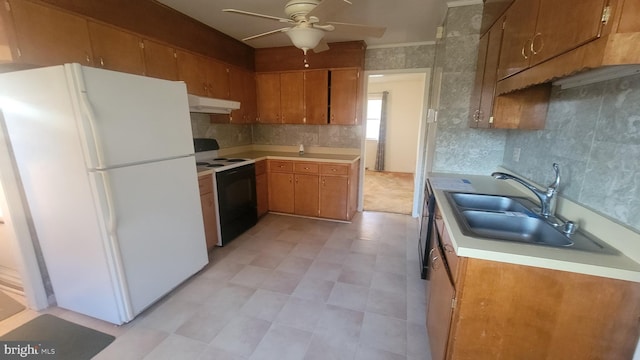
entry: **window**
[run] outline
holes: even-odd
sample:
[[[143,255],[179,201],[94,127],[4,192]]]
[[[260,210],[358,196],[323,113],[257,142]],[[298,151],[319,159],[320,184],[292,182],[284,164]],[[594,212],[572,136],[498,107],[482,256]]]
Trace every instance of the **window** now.
[[[381,116],[382,98],[381,94],[369,94],[368,98],[367,107],[366,139],[371,140],[378,140],[379,138],[380,122]]]

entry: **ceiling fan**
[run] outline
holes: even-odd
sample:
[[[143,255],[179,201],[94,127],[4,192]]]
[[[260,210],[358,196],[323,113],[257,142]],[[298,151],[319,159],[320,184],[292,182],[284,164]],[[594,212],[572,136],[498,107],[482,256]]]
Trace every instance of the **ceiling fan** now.
[[[387,28],[365,25],[326,21],[326,19],[346,8],[351,2],[347,0],[289,0],[284,7],[284,12],[289,18],[267,15],[234,9],[223,9],[222,11],[252,16],[274,20],[291,25],[291,26],[278,29],[255,35],[242,39],[244,41],[279,33],[285,33],[291,40],[294,46],[302,50],[305,55],[310,48],[315,52],[327,51],[329,47],[323,38],[325,33],[331,31],[339,31],[355,37],[381,37]]]

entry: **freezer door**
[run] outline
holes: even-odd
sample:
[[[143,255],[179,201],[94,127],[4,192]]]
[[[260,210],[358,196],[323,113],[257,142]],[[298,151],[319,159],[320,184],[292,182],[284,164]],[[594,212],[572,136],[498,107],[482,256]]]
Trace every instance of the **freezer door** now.
[[[177,157],[194,153],[186,87],[183,82],[176,82],[81,66],[77,64],[66,64],[65,68],[72,82],[80,114],[78,122],[88,155],[86,159],[88,169],[105,168]]]
[[[208,260],[194,157],[183,158],[150,163],[102,171],[92,172],[98,190],[104,190],[97,194],[106,220],[107,232],[111,234],[122,278],[128,293],[129,303],[134,315],[139,313],[206,265]]]

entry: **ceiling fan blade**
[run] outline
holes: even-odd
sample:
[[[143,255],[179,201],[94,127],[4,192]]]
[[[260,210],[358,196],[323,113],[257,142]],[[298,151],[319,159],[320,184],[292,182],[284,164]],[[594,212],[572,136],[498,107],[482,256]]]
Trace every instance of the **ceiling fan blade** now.
[[[317,46],[312,50],[314,51],[312,52],[317,53],[329,50],[329,47],[325,39],[321,39]]]
[[[346,33],[350,35],[355,36],[374,37],[379,38],[383,36],[386,30],[386,27],[379,27],[359,24],[355,24],[335,22],[325,22],[334,26],[335,26],[335,31]]]
[[[251,40],[256,38],[265,36],[273,34],[280,32],[288,31],[290,28],[286,27],[288,28],[283,28],[270,31],[251,36],[243,39],[241,40],[246,41]]]
[[[348,6],[352,4],[349,0],[322,0],[316,7],[307,14],[307,18],[310,18],[311,16],[315,17],[319,19],[326,19],[330,18],[335,14],[343,10]]]
[[[287,19],[279,17],[250,12],[241,10],[233,9],[222,9],[223,12],[228,12],[246,15],[263,18],[274,20],[281,22],[288,23],[293,23],[292,19]]]

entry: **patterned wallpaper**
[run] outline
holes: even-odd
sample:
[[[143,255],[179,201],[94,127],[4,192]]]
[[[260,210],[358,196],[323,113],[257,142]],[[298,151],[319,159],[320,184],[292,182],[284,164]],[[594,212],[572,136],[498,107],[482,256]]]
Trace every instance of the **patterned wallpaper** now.
[[[474,174],[491,174],[502,162],[507,131],[470,129],[468,125],[470,98],[475,78],[475,71],[482,11],[482,4],[449,8],[445,24],[445,38],[438,43],[435,58],[436,71],[442,71],[435,152],[433,171]]]
[[[564,90],[557,87],[553,88],[545,129],[538,131],[509,131],[506,140],[504,159],[505,167],[538,183],[548,184],[553,174],[551,164],[556,161],[561,167],[561,195],[640,231],[640,75]],[[519,162],[514,161],[513,153],[516,148],[521,149]]]

